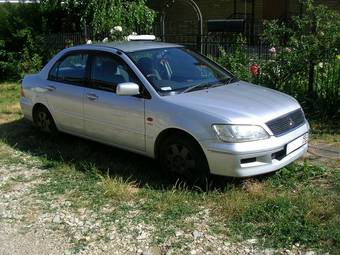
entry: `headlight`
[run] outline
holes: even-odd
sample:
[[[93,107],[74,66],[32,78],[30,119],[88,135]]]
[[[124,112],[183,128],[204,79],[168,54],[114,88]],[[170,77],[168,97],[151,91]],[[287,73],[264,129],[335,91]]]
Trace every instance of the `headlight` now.
[[[262,127],[254,125],[233,125],[217,124],[212,126],[216,134],[222,141],[227,142],[235,143],[236,142],[244,142],[260,140],[269,138],[269,135]]]

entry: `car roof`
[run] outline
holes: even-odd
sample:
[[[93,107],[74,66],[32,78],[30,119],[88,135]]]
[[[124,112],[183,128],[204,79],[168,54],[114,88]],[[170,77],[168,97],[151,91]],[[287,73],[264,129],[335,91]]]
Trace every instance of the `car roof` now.
[[[176,44],[160,42],[152,41],[127,41],[125,42],[112,42],[108,43],[90,44],[85,44],[80,47],[88,48],[86,49],[93,47],[107,47],[119,50],[127,53],[132,52],[144,50],[158,49],[163,48],[167,48],[184,47]]]

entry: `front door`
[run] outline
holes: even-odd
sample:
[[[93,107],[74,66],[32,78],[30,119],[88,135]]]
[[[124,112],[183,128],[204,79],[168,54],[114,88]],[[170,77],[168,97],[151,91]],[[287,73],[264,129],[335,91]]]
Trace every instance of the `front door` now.
[[[100,141],[126,148],[141,151],[145,151],[145,120],[144,104],[145,99],[141,97],[131,96],[117,96],[116,89],[117,84],[127,82],[138,82],[134,74],[124,61],[120,57],[110,53],[97,53],[90,56],[91,67],[90,74],[90,78],[91,88],[86,88],[84,94],[84,117],[85,129],[87,136]]]

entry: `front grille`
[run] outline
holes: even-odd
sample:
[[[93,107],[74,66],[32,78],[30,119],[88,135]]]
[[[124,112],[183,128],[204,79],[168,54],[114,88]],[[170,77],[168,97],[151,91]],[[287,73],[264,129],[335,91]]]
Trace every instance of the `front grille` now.
[[[305,118],[303,113],[301,109],[299,109],[282,116],[268,122],[266,124],[276,137],[284,134],[304,124],[305,122]]]

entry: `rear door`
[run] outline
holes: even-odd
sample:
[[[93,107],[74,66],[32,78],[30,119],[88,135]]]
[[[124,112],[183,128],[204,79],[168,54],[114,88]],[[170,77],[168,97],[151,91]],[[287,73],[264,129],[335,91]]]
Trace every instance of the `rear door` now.
[[[83,106],[84,86],[84,82],[86,70],[86,66],[88,59],[88,54],[84,52],[77,52],[68,53],[55,63],[50,72],[47,83],[47,99],[50,110],[59,128],[66,131],[78,134],[84,134]]]
[[[90,137],[103,142],[113,144],[122,147],[139,151],[145,151],[145,114],[144,110],[145,98],[137,96],[120,96],[116,95],[116,87],[119,83],[130,82],[135,82],[142,86],[133,72],[123,60],[119,56],[112,53],[98,52],[90,54],[90,80],[91,88],[85,88],[84,99],[84,118],[86,134]]]

